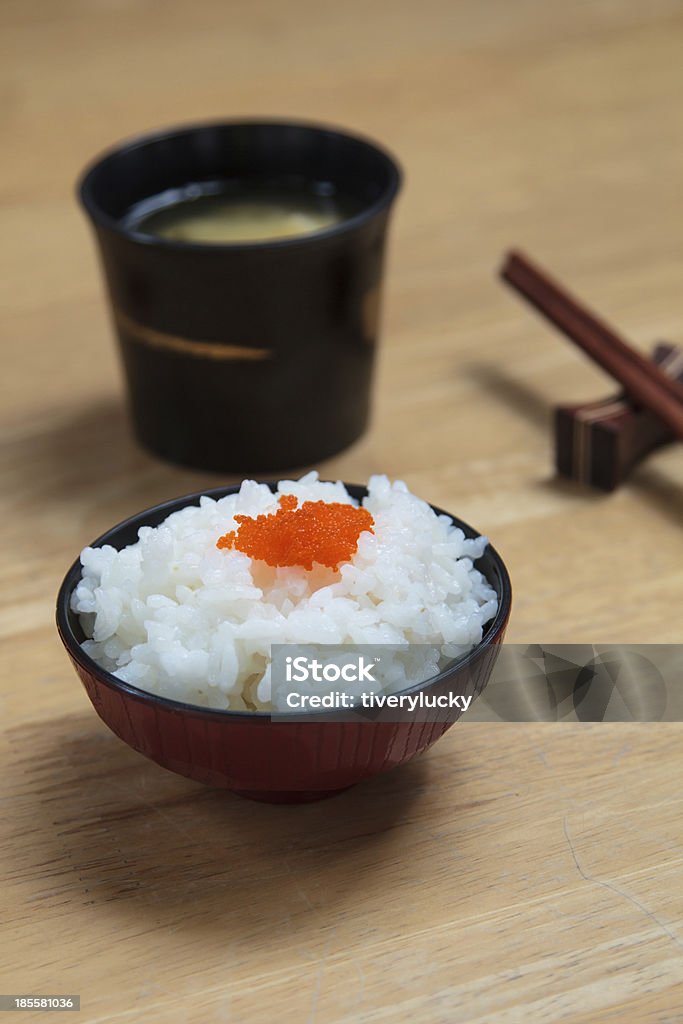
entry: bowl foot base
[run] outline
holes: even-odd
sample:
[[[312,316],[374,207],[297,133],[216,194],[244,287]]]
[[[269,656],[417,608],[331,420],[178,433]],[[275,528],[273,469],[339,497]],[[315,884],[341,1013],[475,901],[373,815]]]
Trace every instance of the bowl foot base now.
[[[236,795],[242,798],[262,802],[266,802],[274,804],[293,804],[306,803],[331,798],[348,790],[351,786],[345,786],[338,789],[326,790],[259,791],[243,790],[232,790]]]

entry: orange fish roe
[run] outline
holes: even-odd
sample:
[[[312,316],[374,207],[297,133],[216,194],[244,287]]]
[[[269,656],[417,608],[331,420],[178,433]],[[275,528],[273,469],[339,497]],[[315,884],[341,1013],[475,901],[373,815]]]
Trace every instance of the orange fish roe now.
[[[236,549],[272,566],[300,566],[311,571],[314,561],[336,571],[340,563],[349,561],[357,550],[359,535],[364,531],[373,532],[374,519],[366,509],[343,503],[329,503],[322,501],[306,501],[298,508],[298,499],[293,495],[282,495],[279,500],[277,513],[259,515],[255,518],[243,515],[235,515],[239,528],[220,537],[216,545],[220,549]]]

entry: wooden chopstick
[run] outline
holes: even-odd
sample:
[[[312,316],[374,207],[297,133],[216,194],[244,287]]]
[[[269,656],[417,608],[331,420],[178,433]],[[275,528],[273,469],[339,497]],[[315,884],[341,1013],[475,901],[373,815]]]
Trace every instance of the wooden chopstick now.
[[[669,377],[649,360],[627,344],[616,332],[583,306],[556,282],[520,252],[511,251],[507,256],[500,275],[588,355],[622,385],[633,400],[659,417],[679,439],[683,439],[683,386]]]

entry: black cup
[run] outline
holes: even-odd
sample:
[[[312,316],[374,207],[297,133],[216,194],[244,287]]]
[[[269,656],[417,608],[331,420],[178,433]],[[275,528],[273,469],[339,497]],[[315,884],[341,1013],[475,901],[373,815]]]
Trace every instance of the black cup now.
[[[230,122],[171,130],[136,139],[106,154],[86,171],[80,183],[80,198],[93,223],[99,245],[127,378],[135,430],[143,446],[173,462],[216,471],[267,471],[304,466],[335,454],[360,436],[368,421],[386,232],[391,206],[400,186],[400,172],[392,157],[366,140],[321,126],[288,123]],[[266,184],[308,183],[335,191],[353,202],[356,212],[329,229],[281,240],[223,244],[180,243],[142,232],[129,216],[146,199],[196,184],[202,187],[216,182]]]

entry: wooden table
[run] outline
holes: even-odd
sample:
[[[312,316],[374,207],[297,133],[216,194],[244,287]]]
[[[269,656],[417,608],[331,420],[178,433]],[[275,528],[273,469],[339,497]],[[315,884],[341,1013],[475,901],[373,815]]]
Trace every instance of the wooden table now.
[[[498,284],[494,272],[512,242],[534,254],[645,349],[658,338],[683,340],[683,134],[681,130],[683,11],[677,0],[549,4],[541,0],[350,1],[337,5],[165,0],[4,0],[1,17],[2,237],[2,418],[4,586],[0,619],[3,640],[4,828],[3,993],[80,993],[87,1022],[496,1022],[679,1022],[683,1017],[682,726],[461,723],[423,759],[327,803],[291,808],[246,803],[166,773],[125,747],[97,720],[63,653],[53,627],[53,601],[61,576],[82,545],[122,517],[161,499],[214,484],[217,478],[179,470],[145,455],[131,441],[94,248],[71,191],[78,170],[94,153],[120,137],[166,123],[240,114],[305,116],[352,126],[384,141],[404,162],[407,181],[394,224],[374,425],[362,443],[321,467],[324,474],[358,481],[382,470],[489,533],[509,564],[516,596],[509,637],[522,642],[681,641],[681,446],[661,450],[611,497],[591,493],[553,480],[549,415],[552,404],[599,397],[611,388],[605,378]]]

